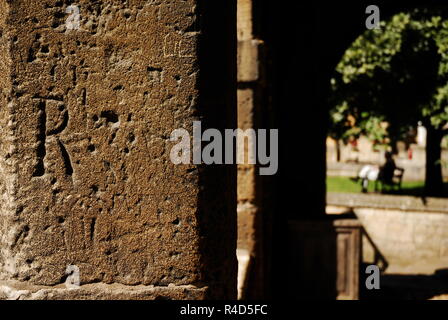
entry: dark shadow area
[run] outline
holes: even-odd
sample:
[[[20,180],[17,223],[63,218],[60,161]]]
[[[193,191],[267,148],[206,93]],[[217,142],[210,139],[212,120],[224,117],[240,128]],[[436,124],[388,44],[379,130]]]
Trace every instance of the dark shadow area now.
[[[355,270],[359,270],[361,259],[361,240],[362,228],[352,213],[335,216],[326,216],[318,219],[308,220],[295,220],[289,222],[288,239],[295,246],[289,246],[288,261],[288,296],[293,299],[304,300],[314,300],[357,299],[359,295],[359,279]]]
[[[425,198],[425,191],[424,186],[416,187],[405,187],[405,186],[400,189],[392,189],[392,188],[388,190],[387,189],[382,192],[383,194],[400,195],[413,196]],[[444,182],[444,195],[448,197],[448,182]]]
[[[337,259],[337,234],[331,221],[319,220],[321,221],[297,221],[289,226],[289,243],[294,243],[295,247],[289,247],[288,280],[288,297],[293,299],[308,300],[316,300],[320,299],[331,300],[335,300],[337,296],[337,273],[336,269]]]
[[[265,128],[279,128],[279,171],[262,192],[267,194],[272,205],[272,213],[264,221],[266,237],[269,247],[265,249],[269,260],[267,269],[269,293],[268,298],[285,299],[279,292],[288,292],[289,297],[309,299],[313,297],[334,298],[335,290],[324,287],[317,282],[335,283],[335,234],[328,228],[324,233],[312,226],[313,221],[320,221],[325,215],[326,173],[326,140],[329,123],[329,110],[330,80],[338,62],[349,45],[365,30],[366,7],[372,3],[365,1],[353,3],[328,2],[324,3],[308,2],[289,2],[286,7],[272,1],[257,2],[258,16],[256,22],[257,27],[255,31],[265,43],[268,66],[266,71],[267,87],[270,107],[265,113]],[[382,19],[387,19],[398,12],[421,5],[443,4],[443,1],[377,1],[376,5],[380,6]],[[310,221],[309,229],[289,230],[289,221],[305,221]],[[293,290],[288,290],[289,284],[298,286]],[[289,255],[300,264],[290,262]],[[289,271],[285,282],[285,265]]]
[[[425,300],[442,295],[448,295],[448,269],[441,269],[436,271],[433,275],[398,275],[390,274],[382,275],[381,278],[380,290],[367,290],[362,284],[361,297],[364,300]]]
[[[199,247],[199,257],[202,267],[197,277],[198,287],[207,283],[210,288],[207,298],[214,299],[218,297],[228,299],[236,299],[237,295],[236,288],[237,280],[236,237],[237,233],[236,226],[236,165],[201,165],[198,170],[191,172],[189,179],[197,179],[202,187],[199,192],[198,209],[196,216],[200,240]],[[201,25],[201,34],[198,45],[198,61],[201,71],[198,78],[198,86],[202,93],[198,101],[192,101],[193,117],[197,120],[202,121],[202,129],[215,128],[222,132],[226,129],[236,128],[236,56],[236,3],[230,5],[226,2],[213,2],[202,0],[197,3],[197,10],[202,13],[199,20],[191,29]],[[194,223],[193,220],[185,223]]]

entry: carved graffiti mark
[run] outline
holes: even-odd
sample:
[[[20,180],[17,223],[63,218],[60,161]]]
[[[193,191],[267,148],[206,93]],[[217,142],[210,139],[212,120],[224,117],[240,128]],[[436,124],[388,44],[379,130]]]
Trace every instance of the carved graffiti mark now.
[[[191,50],[188,46],[188,41],[186,41],[182,39],[182,40],[179,41],[179,57],[184,58],[194,57],[192,56],[194,55],[189,54],[189,50]]]
[[[85,106],[87,105],[87,92],[85,88],[83,88],[82,91],[82,105]]]
[[[75,87],[77,83],[77,70],[76,66],[72,66],[71,68],[72,72],[72,82]]]
[[[72,166],[70,157],[68,152],[65,147],[59,139],[57,140],[60,149],[64,164],[65,168],[65,172],[68,176],[72,176],[73,172],[73,168]]]
[[[96,222],[96,218],[92,218],[90,225],[90,240],[92,241],[94,240],[95,230]]]
[[[72,30],[79,30],[80,28],[80,19],[81,21],[80,13],[80,9],[78,6],[74,5],[70,5],[70,6],[66,8],[66,13],[70,14],[68,18],[66,20],[66,27],[67,31]]]
[[[33,177],[39,177],[44,175],[45,173],[44,163],[44,159],[46,155],[46,148],[45,144],[46,138],[46,110],[44,101],[40,101],[38,105],[39,112],[38,127],[38,132],[37,136],[38,140],[38,145],[36,151],[36,155],[38,160],[34,170]]]
[[[33,177],[40,177],[44,176],[46,172],[45,165],[45,160],[47,153],[46,143],[48,138],[55,137],[60,150],[65,169],[65,173],[70,177],[73,173],[73,165],[72,167],[70,156],[66,148],[59,138],[58,136],[67,128],[69,120],[69,114],[64,105],[59,99],[37,97],[38,101],[38,111],[39,115],[37,133],[38,144],[36,150],[37,163],[34,170]]]
[[[172,57],[176,56],[177,44],[177,42],[171,38],[173,38],[174,37],[170,34],[167,34],[164,39],[164,47],[163,45],[164,56],[165,58],[170,57]]]
[[[166,35],[164,39],[163,52],[165,58],[171,57],[188,58],[195,57],[191,53],[192,47],[190,42],[191,35],[185,39],[185,37],[175,33],[171,33]]]
[[[63,112],[63,119],[62,123],[58,126],[48,131],[47,134],[49,136],[60,134],[63,130],[67,127],[69,118],[67,109],[66,111],[65,109]]]

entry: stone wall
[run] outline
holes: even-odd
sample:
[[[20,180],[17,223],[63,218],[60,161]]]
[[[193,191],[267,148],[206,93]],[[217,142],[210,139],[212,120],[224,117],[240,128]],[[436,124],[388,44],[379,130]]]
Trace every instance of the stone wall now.
[[[260,298],[263,294],[262,290],[263,282],[261,277],[263,272],[263,214],[261,200],[261,189],[262,181],[255,164],[238,164],[238,200],[238,245],[240,273],[239,284],[240,289],[239,298]],[[238,128],[243,130],[260,128],[262,111],[268,100],[264,98],[263,68],[265,63],[263,55],[263,41],[257,37],[254,31],[254,21],[256,16],[254,0],[238,0],[238,15],[237,24],[238,46]],[[244,151],[246,155],[249,145],[246,143]]]
[[[81,16],[80,29],[68,30],[65,2],[53,0],[39,1],[0,1],[0,173],[1,186],[0,251],[0,270],[1,290],[7,297],[39,298],[31,292],[51,291],[54,298],[133,298],[137,289],[139,298],[233,298],[236,294],[236,206],[235,199],[236,171],[234,166],[204,168],[196,165],[173,165],[169,157],[171,147],[170,134],[174,129],[184,128],[190,131],[194,120],[203,120],[203,127],[232,128],[236,126],[236,49],[233,44],[236,37],[236,7],[232,1],[211,4],[202,0],[172,1],[77,1]],[[71,265],[79,269],[81,289],[69,293],[61,289]]]
[[[354,212],[366,232],[363,241],[363,252],[364,262],[369,263],[376,262],[386,267],[386,273],[412,274],[432,274],[438,269],[446,269],[448,265],[448,206],[445,199],[428,198],[424,200],[413,197],[374,195],[328,193],[327,198],[327,213],[333,213]]]

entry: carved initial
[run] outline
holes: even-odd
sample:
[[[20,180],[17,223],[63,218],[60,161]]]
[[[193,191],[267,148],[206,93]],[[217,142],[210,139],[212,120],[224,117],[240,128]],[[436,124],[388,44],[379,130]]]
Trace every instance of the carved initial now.
[[[69,114],[62,102],[54,99],[40,99],[38,104],[39,112],[38,135],[38,146],[36,151],[37,157],[37,163],[32,177],[40,177],[45,175],[45,158],[47,153],[46,142],[48,138],[54,136],[56,139],[64,163],[66,174],[70,176],[73,174],[73,169],[68,151],[58,136],[66,129],[69,119]]]

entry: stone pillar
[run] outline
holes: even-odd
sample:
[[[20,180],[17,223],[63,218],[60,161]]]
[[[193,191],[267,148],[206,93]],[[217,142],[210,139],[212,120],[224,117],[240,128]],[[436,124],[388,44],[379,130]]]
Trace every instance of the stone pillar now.
[[[330,217],[319,220],[290,221],[288,228],[289,244],[288,264],[285,271],[289,276],[287,296],[292,299],[299,300],[305,299],[312,300],[355,300],[359,299],[362,250],[362,227],[359,221],[348,216],[341,215],[340,217]]]
[[[230,1],[181,0],[115,1],[79,1],[69,9],[63,1],[0,0],[0,243],[0,298],[47,299],[96,298],[183,299],[236,298],[236,209],[235,198],[236,171],[234,166],[206,167],[195,165],[175,165],[170,161],[171,131],[183,127],[192,133],[192,121],[201,119],[205,125],[220,129],[235,127],[235,104],[236,52],[233,44],[236,32],[235,5]],[[76,283],[78,271],[81,286],[67,289],[66,282]]]
[[[243,299],[258,299],[263,298],[263,278],[264,266],[263,233],[262,198],[261,191],[262,179],[258,174],[257,165],[247,164],[238,165],[238,252],[240,269],[239,280],[239,297]],[[238,0],[238,16],[237,23],[238,45],[238,127],[243,130],[263,128],[261,113],[267,100],[264,96],[265,88],[263,80],[264,67],[263,50],[264,42],[255,35],[254,21],[256,14],[253,0]],[[245,150],[247,155],[247,144]]]

